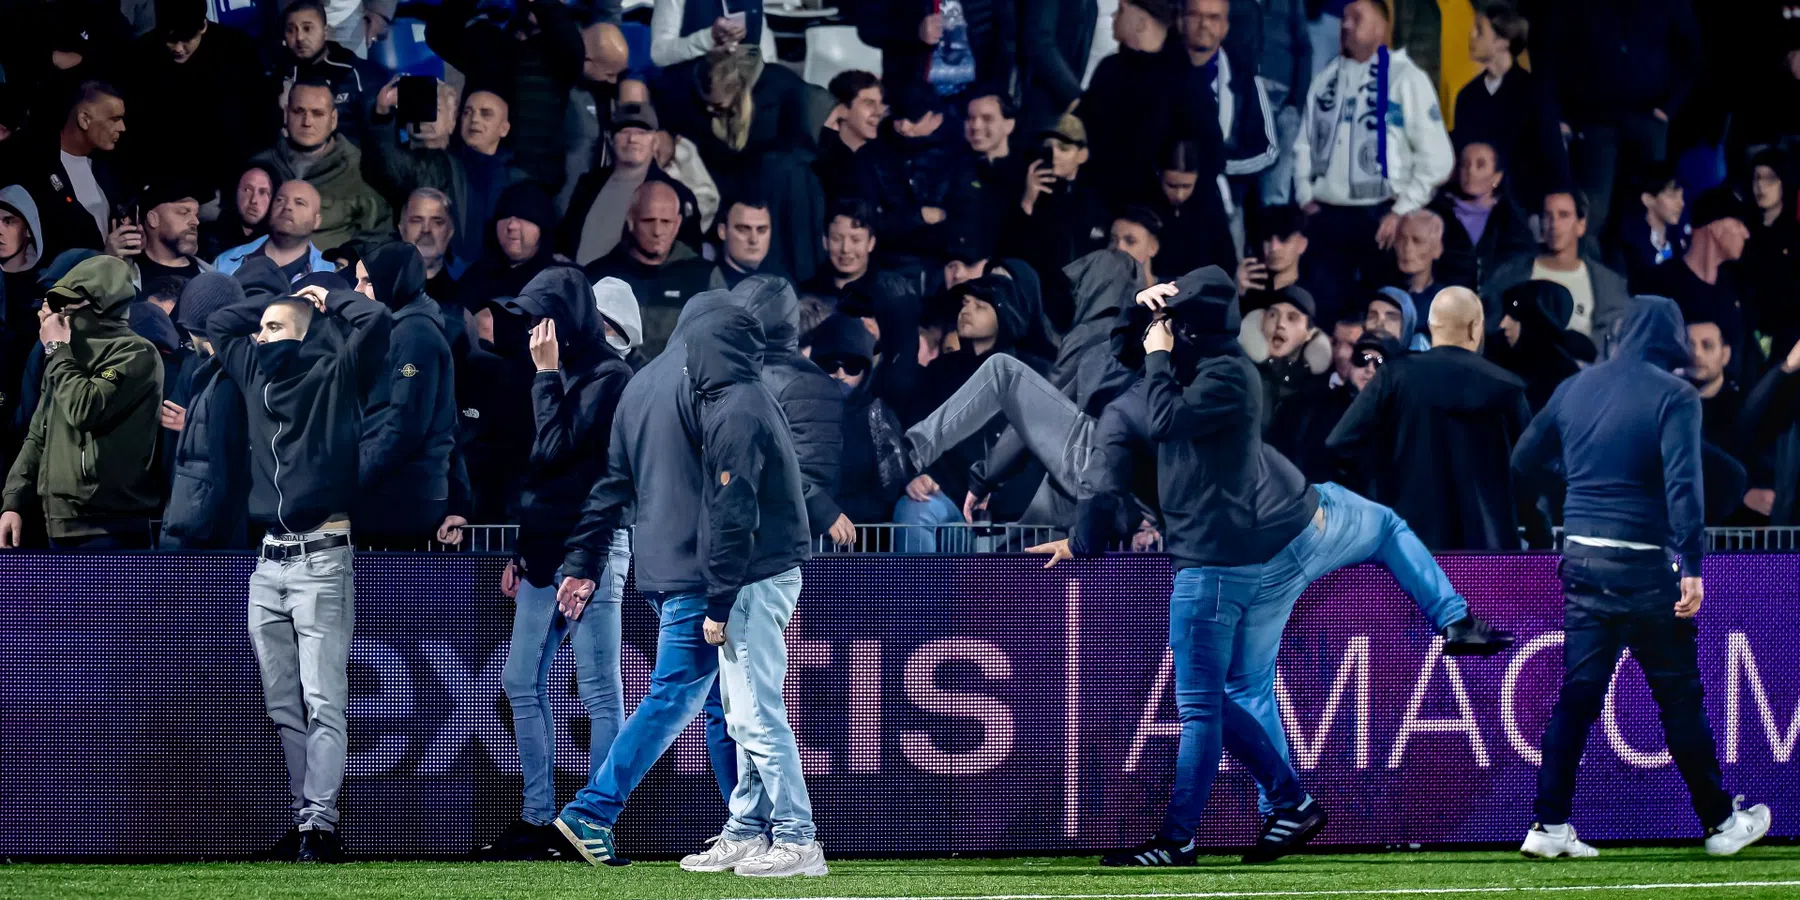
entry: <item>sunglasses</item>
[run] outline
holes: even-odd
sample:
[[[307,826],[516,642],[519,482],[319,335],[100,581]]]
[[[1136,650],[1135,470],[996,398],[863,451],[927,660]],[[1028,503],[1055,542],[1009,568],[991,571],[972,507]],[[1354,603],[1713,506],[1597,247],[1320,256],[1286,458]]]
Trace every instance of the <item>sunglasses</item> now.
[[[865,373],[869,367],[869,361],[860,357],[823,358],[816,361],[820,368],[828,374],[840,371],[850,377],[856,377]]]
[[[1371,366],[1379,367],[1383,364],[1384,360],[1382,356],[1378,354],[1369,352],[1364,352],[1357,355],[1354,359],[1353,363],[1356,368],[1361,368]]]

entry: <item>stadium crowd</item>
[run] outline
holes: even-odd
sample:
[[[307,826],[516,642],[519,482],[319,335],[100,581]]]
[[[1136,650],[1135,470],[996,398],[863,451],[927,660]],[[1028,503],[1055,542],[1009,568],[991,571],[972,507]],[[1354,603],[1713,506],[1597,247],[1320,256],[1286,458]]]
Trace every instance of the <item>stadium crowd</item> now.
[[[1685,0],[1480,5],[1466,47],[1429,0],[1117,0],[846,2],[840,11],[884,57],[884,76],[852,70],[814,87],[777,60],[759,2],[658,0],[647,59],[633,58],[614,7],[539,2],[411,7],[449,80],[407,82],[364,57],[395,16],[394,4],[297,1],[263,11],[256,36],[214,21],[207,0],[12,4],[0,44],[0,260],[5,292],[0,361],[1,546],[251,548],[271,523],[251,520],[256,398],[218,355],[222,311],[315,288],[360,291],[392,319],[383,364],[362,363],[358,411],[359,444],[348,510],[362,546],[417,547],[471,524],[523,524],[521,559],[561,546],[580,497],[605,471],[604,437],[630,374],[664,352],[691,301],[720,291],[761,320],[763,380],[779,401],[801,464],[808,533],[847,546],[864,524],[909,524],[884,549],[967,549],[941,524],[1018,522],[1072,530],[1079,502],[1110,497],[1111,523],[1076,543],[1152,546],[1160,535],[1154,483],[1122,411],[1142,403],[1141,288],[1216,265],[1238,294],[1241,348],[1263,373],[1264,437],[1315,483],[1335,481],[1397,510],[1433,550],[1547,547],[1560,488],[1514,476],[1509,449],[1563,380],[1616,350],[1616,328],[1640,295],[1675,299],[1692,343],[1682,370],[1703,397],[1708,524],[1796,524],[1800,470],[1800,220],[1790,146],[1800,131],[1800,21],[1776,3],[1699,17]]]

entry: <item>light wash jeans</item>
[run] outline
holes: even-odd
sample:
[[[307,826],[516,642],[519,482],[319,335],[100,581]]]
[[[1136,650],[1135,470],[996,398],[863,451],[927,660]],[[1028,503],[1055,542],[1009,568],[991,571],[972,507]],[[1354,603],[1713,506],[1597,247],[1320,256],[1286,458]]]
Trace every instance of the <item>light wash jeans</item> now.
[[[784,632],[794,612],[803,581],[798,567],[741,588],[727,620],[727,641],[719,648],[721,693],[727,728],[738,749],[738,780],[729,802],[730,818],[722,833],[731,840],[746,840],[769,832],[780,843],[805,844],[814,840],[815,828],[796,738],[788,722],[783,693],[788,660]]]
[[[280,562],[260,558],[248,583],[248,630],[261,675],[266,709],[277,730],[289,778],[294,824],[302,829],[335,831],[347,752],[348,663],[355,618],[352,549],[347,545]],[[295,536],[301,540],[316,540],[343,532],[318,532]]]
[[[588,774],[590,781],[604,760],[625,719],[620,663],[622,598],[630,562],[630,530],[622,528],[614,531],[607,565],[600,579],[606,593],[597,595],[578,620],[572,621],[558,611],[556,595],[561,573],[542,589],[523,581],[518,585],[510,647],[501,679],[511,708],[523,782],[522,820],[534,825],[548,825],[556,815],[555,788],[556,722],[550,701],[549,678],[555,655],[566,638],[575,657],[577,692],[591,722]]]
[[[939,529],[935,526],[967,524],[957,504],[941,491],[931,495],[923,503],[904,496],[897,501],[894,513],[894,522],[901,527],[897,536],[897,552],[911,554],[958,553],[973,553],[972,536],[968,528]]]
[[[1299,104],[1289,105],[1290,88],[1271,82],[1267,86],[1268,100],[1272,107],[1278,147],[1276,160],[1261,176],[1261,197],[1264,207],[1286,205],[1292,202],[1294,166],[1293,149],[1301,122]],[[1251,254],[1260,255],[1260,248],[1246,248]],[[1308,86],[1301,86],[1300,90],[1305,91]]]

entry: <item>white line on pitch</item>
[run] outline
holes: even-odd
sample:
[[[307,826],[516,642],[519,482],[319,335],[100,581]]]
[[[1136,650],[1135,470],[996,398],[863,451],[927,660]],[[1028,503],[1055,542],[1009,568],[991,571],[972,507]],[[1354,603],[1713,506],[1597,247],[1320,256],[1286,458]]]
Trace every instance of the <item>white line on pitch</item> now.
[[[1487,894],[1562,893],[1589,891],[1644,891],[1681,889],[1783,887],[1800,887],[1800,880],[1779,881],[1753,881],[1549,886],[1413,888],[1271,891],[1240,891],[1151,893],[993,894],[922,896],[902,895],[908,900],[1211,900],[1229,898],[1365,897]],[[884,900],[879,897],[812,897],[808,898],[773,898],[773,900]]]

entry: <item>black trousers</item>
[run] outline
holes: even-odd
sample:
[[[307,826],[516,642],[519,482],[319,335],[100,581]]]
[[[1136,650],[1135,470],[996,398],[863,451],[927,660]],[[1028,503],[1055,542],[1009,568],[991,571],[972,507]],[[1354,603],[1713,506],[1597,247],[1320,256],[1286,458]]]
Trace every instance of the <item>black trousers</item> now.
[[[1673,609],[1680,596],[1678,580],[1664,552],[1592,547],[1566,542],[1560,571],[1565,593],[1565,672],[1560,694],[1543,738],[1543,761],[1537,781],[1536,818],[1543,825],[1568,823],[1578,768],[1590,730],[1599,716],[1622,650],[1629,648],[1643,671],[1657,705],[1668,748],[1690,792],[1693,806],[1704,827],[1717,827],[1733,814],[1732,800],[1724,791],[1714,738],[1703,705],[1703,691],[1697,663],[1696,621],[1677,618]]]

